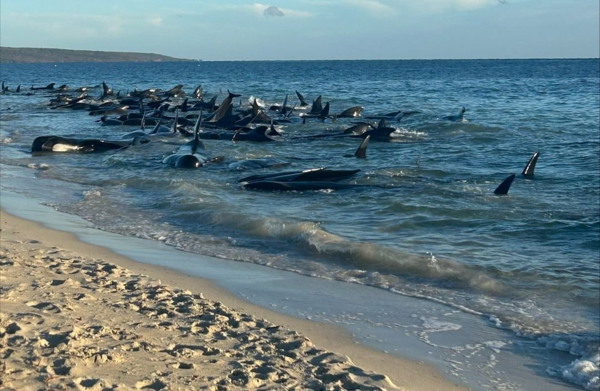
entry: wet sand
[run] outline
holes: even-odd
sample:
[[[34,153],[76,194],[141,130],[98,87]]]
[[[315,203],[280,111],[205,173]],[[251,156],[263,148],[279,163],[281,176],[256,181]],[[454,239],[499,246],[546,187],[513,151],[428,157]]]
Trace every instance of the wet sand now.
[[[0,351],[3,388],[19,390],[74,388],[94,390],[115,389],[192,389],[227,390],[266,389],[280,390],[347,389],[374,390],[383,389],[430,390],[463,389],[445,379],[427,365],[384,354],[358,344],[341,328],[286,316],[243,301],[208,281],[156,266],[135,262],[105,248],[81,242],[72,234],[49,229],[35,223],[12,216],[2,210],[0,276]]]

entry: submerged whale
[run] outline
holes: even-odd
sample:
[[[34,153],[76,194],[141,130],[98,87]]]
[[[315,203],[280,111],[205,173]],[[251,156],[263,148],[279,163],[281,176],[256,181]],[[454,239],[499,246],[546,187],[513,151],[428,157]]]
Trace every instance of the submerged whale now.
[[[258,190],[281,191],[297,191],[320,190],[335,190],[353,188],[366,187],[362,185],[344,184],[336,182],[314,181],[283,182],[272,181],[260,181],[256,182],[245,183],[241,188],[247,189]]]
[[[455,122],[465,122],[464,115],[467,109],[464,107],[462,107],[462,108],[457,115],[452,115],[444,117],[444,120]]]
[[[42,87],[35,87],[32,85],[30,89],[31,90],[54,90],[54,87],[55,83],[51,83],[46,86]]]
[[[360,169],[344,170],[332,170],[322,167],[321,168],[309,169],[301,171],[290,171],[277,173],[257,175],[249,176],[241,179],[237,182],[254,182],[261,181],[292,182],[320,181],[335,182],[349,178],[361,171]]]

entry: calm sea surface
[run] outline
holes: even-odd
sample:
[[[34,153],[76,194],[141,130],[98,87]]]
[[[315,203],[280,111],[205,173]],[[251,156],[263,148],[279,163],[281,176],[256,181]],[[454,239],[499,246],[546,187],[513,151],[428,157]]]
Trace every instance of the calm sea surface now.
[[[427,297],[465,311],[489,316],[495,327],[506,328],[547,348],[572,352],[574,361],[582,359],[598,365],[600,196],[599,159],[599,60],[495,60],[487,61],[346,61],[139,63],[118,64],[1,64],[1,77],[11,89],[54,82],[75,88],[107,82],[116,92],[157,87],[165,90],[181,83],[189,94],[201,83],[208,98],[217,93],[219,103],[229,90],[241,94],[244,106],[255,96],[268,105],[282,102],[287,93],[296,104],[295,89],[311,101],[321,94],[334,114],[356,105],[364,106],[363,116],[402,110],[417,110],[421,113],[391,124],[398,129],[392,142],[370,142],[367,160],[350,157],[358,145],[358,139],[291,140],[296,136],[340,131],[350,126],[350,119],[341,119],[334,123],[296,122],[282,127],[283,140],[272,144],[205,140],[207,156],[224,156],[226,161],[195,170],[176,170],[160,163],[164,156],[188,140],[168,138],[122,151],[99,154],[46,154],[34,156],[29,152],[33,138],[44,134],[116,139],[136,127],[102,127],[85,111],[49,110],[48,103],[53,94],[36,91],[35,95],[7,93],[1,96],[1,158],[4,175],[14,166],[31,169],[32,180],[20,182],[18,191],[93,222],[98,228],[124,235],[156,239],[187,251],[269,266],[314,276],[374,286],[402,294]],[[362,169],[350,183],[378,186],[333,191],[261,192],[242,190],[236,180],[246,175],[318,167]],[[494,196],[493,189],[511,173],[519,174],[535,151],[541,152],[534,179],[516,178],[508,196]],[[590,389],[598,389],[600,379],[577,372],[576,364],[571,368],[549,368],[549,372]],[[230,164],[248,158],[267,158],[290,165],[283,168],[240,171]],[[465,105],[467,122],[453,123],[442,118],[456,113]]]

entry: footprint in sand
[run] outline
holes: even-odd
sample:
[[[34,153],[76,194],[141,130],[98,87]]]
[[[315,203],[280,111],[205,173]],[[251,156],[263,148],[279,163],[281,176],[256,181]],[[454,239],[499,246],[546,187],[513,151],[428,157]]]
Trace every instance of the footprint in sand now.
[[[44,302],[40,303],[33,301],[25,303],[27,306],[35,308],[44,312],[58,313],[62,312],[61,311],[57,306],[52,303],[48,302]]]

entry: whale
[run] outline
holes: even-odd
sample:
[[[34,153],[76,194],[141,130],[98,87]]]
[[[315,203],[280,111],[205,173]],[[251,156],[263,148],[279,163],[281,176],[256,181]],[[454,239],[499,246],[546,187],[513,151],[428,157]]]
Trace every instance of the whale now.
[[[288,97],[287,93],[283,102],[283,105],[274,105],[270,106],[269,110],[278,112],[283,115],[285,116],[289,109],[290,109],[287,105]]]
[[[102,152],[110,150],[120,150],[135,145],[146,143],[148,140],[136,138],[125,140],[82,139],[69,138],[58,136],[41,136],[34,139],[30,152],[80,152],[84,153],[97,152]]]
[[[242,96],[239,94],[231,93],[228,89],[228,95],[223,101],[217,110],[205,120],[210,124],[215,124],[227,116],[231,116],[233,108],[233,98]]]
[[[366,159],[366,152],[369,140],[370,140],[371,136],[369,134],[361,143],[355,152],[354,156],[358,158]]]
[[[452,115],[444,117],[445,120],[455,122],[465,122],[464,115],[467,109],[464,107],[462,107],[462,108],[457,115]]]
[[[183,93],[183,84],[179,84],[169,90],[159,93],[157,93],[157,95],[173,97],[182,95]]]
[[[227,167],[231,170],[240,170],[257,169],[278,167],[282,167],[290,165],[292,163],[282,161],[278,159],[274,158],[257,158],[253,159],[246,159],[234,162]]]
[[[309,105],[305,100],[304,96],[299,92],[296,90],[295,92],[300,102],[300,106],[303,107],[305,107]]]
[[[323,110],[322,101],[322,97],[323,96],[319,95],[316,100],[314,100],[310,110],[308,114],[316,115],[320,115]]]
[[[507,195],[516,175],[512,174],[508,177],[495,189],[494,194],[499,195]]]
[[[43,87],[37,87],[31,86],[30,90],[54,90],[54,87],[55,83],[51,83]]]
[[[419,114],[422,112],[418,110],[405,111],[399,110],[397,111],[396,111],[384,114],[378,115],[365,116],[364,118],[367,119],[389,119],[387,120],[395,119],[399,120],[415,114]]]
[[[299,181],[289,182],[267,181],[258,181],[243,184],[241,188],[246,189],[256,190],[275,191],[303,191],[326,190],[336,190],[354,188],[365,187],[364,185],[344,184],[344,183],[321,181]]]
[[[239,130],[232,136],[232,141],[242,141],[263,142],[271,142],[276,141],[267,135],[267,132],[270,131],[270,127],[262,125],[252,129],[248,132],[243,132]]]
[[[105,115],[98,120],[96,121],[99,121],[101,126],[120,126],[124,124],[124,122],[118,119],[113,118],[109,118]]]
[[[199,138],[200,129],[202,122],[202,114],[198,118],[194,127],[194,139],[182,146],[173,154],[163,159],[163,163],[170,165],[177,168],[197,168],[201,167],[209,161],[214,159],[209,159],[205,156],[199,153],[198,150],[204,150],[205,146]]]
[[[361,171],[360,169],[344,170],[333,170],[323,167],[317,168],[298,171],[291,171],[276,173],[248,176],[237,181],[240,182],[247,182],[266,181],[264,180],[279,182],[293,182],[322,181],[335,182],[349,178]]]
[[[372,124],[362,122],[361,123],[357,123],[340,133],[330,133],[302,136],[292,137],[291,140],[302,139],[306,139],[329,138],[337,138],[362,135],[364,133],[369,129],[372,128]]]
[[[358,138],[356,137],[363,138],[370,137],[370,139],[377,141],[389,141],[392,139],[391,134],[395,132],[397,129],[392,127],[388,127],[385,119],[381,119],[377,127],[370,126],[372,127],[361,134],[352,134],[348,137]]]
[[[540,155],[540,151],[536,151],[533,155],[528,162],[524,169],[521,175],[528,179],[532,179],[534,177],[534,173],[539,155]]]
[[[359,117],[362,115],[363,107],[361,106],[357,106],[345,110],[337,115],[337,118],[354,118]]]

